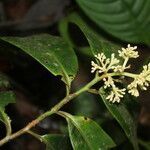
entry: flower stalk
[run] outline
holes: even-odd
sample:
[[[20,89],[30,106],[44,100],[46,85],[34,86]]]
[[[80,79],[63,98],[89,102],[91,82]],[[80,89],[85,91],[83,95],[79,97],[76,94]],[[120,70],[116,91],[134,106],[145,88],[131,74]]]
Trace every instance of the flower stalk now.
[[[124,60],[123,63],[120,63],[120,60],[116,58],[114,52],[112,55],[111,53],[111,58],[106,58],[105,54],[103,53],[95,55],[95,57],[98,63],[95,63],[93,60],[91,63],[92,67],[91,69],[91,73],[98,72],[99,76],[101,76],[101,74],[106,74],[107,76],[107,78],[103,78],[104,84],[104,88],[110,90],[110,94],[108,95],[106,99],[113,103],[117,102],[119,103],[124,96],[125,95],[125,91],[127,90],[129,91],[127,92],[136,97],[139,96],[138,85],[142,90],[146,90],[150,83],[150,62],[149,64],[144,66],[143,69],[143,71],[139,74],[134,74],[127,72],[124,71],[129,68],[130,68],[130,65],[127,66],[128,60],[131,58],[135,58],[139,57],[139,55],[137,51],[136,52],[137,46],[131,47],[129,43],[127,46],[127,48],[123,48],[120,50],[118,52],[119,57]],[[128,85],[127,89],[124,88],[122,89],[116,86],[116,82],[120,82],[120,80],[117,80],[113,78],[113,74],[114,75],[116,76],[117,74],[123,76],[125,76],[130,77],[134,79],[134,81]]]

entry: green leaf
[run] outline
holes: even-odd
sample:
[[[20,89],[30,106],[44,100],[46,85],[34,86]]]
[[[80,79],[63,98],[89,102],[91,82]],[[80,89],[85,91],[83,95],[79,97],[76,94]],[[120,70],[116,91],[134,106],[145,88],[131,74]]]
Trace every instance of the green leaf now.
[[[5,112],[5,108],[8,104],[13,103],[15,103],[15,97],[13,92],[9,91],[5,92],[0,92],[0,121],[2,121],[6,126],[7,134],[8,136],[11,132],[11,121],[9,117]]]
[[[10,128],[10,125],[11,121],[9,117],[5,112],[4,109],[0,108],[0,121],[4,123],[6,127],[6,128]]]
[[[46,145],[46,150],[71,150],[71,145],[68,137],[64,135],[54,134],[50,134],[42,136],[41,135],[42,140]]]
[[[110,103],[108,100],[106,100],[107,95],[106,94],[102,87],[99,92],[100,95],[103,101],[107,108],[120,125],[126,134],[130,141],[132,143],[135,150],[138,150],[137,136],[136,133],[136,125],[131,115],[123,103],[118,104],[118,105]]]
[[[70,34],[68,30],[69,26],[68,18],[67,17],[61,20],[60,21],[58,25],[59,31],[61,35],[65,40],[71,47],[75,47],[75,46],[70,36]]]
[[[73,116],[69,114],[64,112],[60,112],[61,115],[65,117],[68,123],[69,134],[73,148],[75,150],[106,150],[110,148],[115,147],[115,143],[113,141],[107,134],[97,123],[90,119],[85,117],[79,116]]]
[[[3,40],[10,43],[10,44],[14,45],[22,50],[31,56],[35,59],[46,68],[55,76],[60,75],[62,76],[62,80],[68,85],[70,85],[71,82],[75,76],[77,72],[78,65],[76,56],[73,50],[68,45],[68,44],[63,41],[62,38],[53,36],[46,34],[42,34],[40,35],[36,35],[28,37],[20,38],[22,37],[2,37]]]
[[[105,53],[106,56],[110,56],[112,52],[115,53],[116,53],[119,48],[119,46],[109,42],[105,40],[101,37],[93,30],[89,27],[77,13],[73,13],[69,16],[68,17],[68,22],[75,23],[73,24],[77,25],[84,34],[86,37],[89,43],[91,49],[90,49],[92,54],[95,55],[102,52]],[[67,35],[66,37],[67,34],[65,34],[66,41],[67,39],[68,41],[69,37],[67,38],[66,39]]]
[[[90,18],[107,32],[123,40],[130,42],[137,42],[143,43],[150,44],[150,27],[149,29],[150,23],[149,11],[150,9],[150,1],[148,0],[123,0],[119,1],[115,0],[76,0],[79,5]]]
[[[93,57],[93,54],[92,54],[89,46],[85,46],[87,47],[80,47],[79,50],[81,54],[83,54],[88,57]]]
[[[0,92],[0,108],[3,109],[9,104],[11,103],[15,103],[15,97],[13,92],[9,91],[4,91],[6,92]]]

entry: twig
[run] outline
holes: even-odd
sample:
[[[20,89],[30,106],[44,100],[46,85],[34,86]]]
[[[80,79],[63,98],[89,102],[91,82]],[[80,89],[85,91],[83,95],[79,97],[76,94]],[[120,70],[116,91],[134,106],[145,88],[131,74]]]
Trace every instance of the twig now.
[[[66,97],[57,104],[54,107],[43,114],[41,115],[37,118],[31,122],[26,126],[20,130],[15,133],[14,133],[10,135],[8,135],[0,141],[0,146],[1,146],[11,140],[14,139],[23,134],[29,132],[29,130],[35,126],[41,121],[47,117],[53,114],[58,112],[62,107],[76,97],[82,93],[89,90],[92,86],[104,78],[107,78],[108,74],[110,76],[121,76],[123,75],[129,77],[133,77],[133,78],[138,75],[126,72],[122,72],[124,73],[114,73],[104,74],[101,76],[99,77],[97,74],[93,80],[83,87],[78,91],[72,94],[67,95]]]
[[[34,132],[30,130],[26,132],[28,133],[40,141],[43,142],[43,140],[39,134],[37,134]]]
[[[82,93],[86,91],[96,83],[105,77],[106,76],[102,76],[100,77],[96,77],[90,82],[78,91],[65,97],[64,99],[57,104],[50,110],[46,112],[31,122],[26,126],[20,130],[15,133],[12,134],[7,136],[0,141],[0,146],[1,146],[6,143],[13,139],[14,139],[23,134],[29,132],[29,130],[35,126],[41,121],[47,117],[55,113],[66,104],[76,97]]]

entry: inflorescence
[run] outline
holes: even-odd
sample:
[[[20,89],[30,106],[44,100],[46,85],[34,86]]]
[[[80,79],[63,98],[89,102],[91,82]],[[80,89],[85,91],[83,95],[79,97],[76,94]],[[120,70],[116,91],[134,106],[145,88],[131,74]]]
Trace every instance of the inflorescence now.
[[[129,43],[127,47],[128,48],[122,48],[122,49],[118,51],[118,56],[123,59],[123,62],[122,62],[117,58],[116,58],[114,53],[112,53],[110,58],[107,58],[104,53],[98,53],[95,57],[97,61],[97,63],[96,64],[93,60],[91,63],[92,66],[91,71],[92,73],[97,72],[99,76],[105,74],[105,78],[103,78],[104,84],[104,88],[107,89],[107,88],[111,89],[110,93],[107,97],[106,99],[108,99],[111,103],[118,102],[118,104],[125,94],[125,91],[127,90],[129,91],[127,92],[136,97],[140,96],[139,95],[138,87],[139,88],[143,90],[146,90],[150,83],[150,63],[147,65],[143,66],[143,70],[140,74],[136,74],[125,72],[126,69],[130,68],[130,65],[127,65],[129,59],[131,58],[135,58],[139,57],[138,51],[136,51],[137,47],[138,46],[131,47]],[[116,75],[117,76],[126,76],[130,77],[134,79],[127,87],[127,89],[117,87],[115,83],[118,82],[117,80],[112,77]]]

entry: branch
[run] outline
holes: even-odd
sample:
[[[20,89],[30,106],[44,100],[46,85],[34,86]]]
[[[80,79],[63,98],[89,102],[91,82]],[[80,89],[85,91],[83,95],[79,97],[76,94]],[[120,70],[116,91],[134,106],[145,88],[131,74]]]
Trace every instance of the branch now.
[[[70,94],[67,96],[57,104],[50,110],[41,115],[37,118],[31,122],[26,126],[20,130],[15,133],[12,134],[7,136],[0,141],[0,146],[1,146],[6,143],[13,139],[14,139],[25,133],[28,133],[30,129],[34,127],[41,121],[47,117],[55,113],[57,113],[57,111],[58,111],[66,104],[76,97],[82,93],[86,91],[95,84],[104,78],[107,75],[102,75],[101,77],[97,77],[97,76],[90,82],[78,91],[72,94]]]
[[[82,93],[86,91],[88,91],[92,93],[97,94],[97,91],[94,91],[90,89],[92,86],[104,78],[106,78],[109,76],[107,75],[112,76],[123,76],[121,75],[133,78],[134,78],[138,75],[126,72],[121,73],[117,73],[113,72],[115,73],[111,73],[103,74],[103,75],[99,77],[97,73],[95,77],[93,80],[83,87],[78,91],[72,94],[67,95],[64,99],[63,99],[51,109],[46,112],[31,122],[26,126],[20,130],[15,133],[14,133],[10,135],[8,135],[0,141],[0,146],[1,146],[6,143],[13,139],[14,139],[25,133],[29,133],[29,130],[35,126],[41,121],[47,117],[53,114],[58,112],[62,107],[76,97]]]

